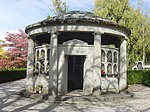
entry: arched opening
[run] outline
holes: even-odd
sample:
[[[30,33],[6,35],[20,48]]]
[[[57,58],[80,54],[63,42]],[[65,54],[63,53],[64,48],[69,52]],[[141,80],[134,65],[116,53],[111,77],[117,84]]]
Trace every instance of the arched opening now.
[[[112,62],[112,52],[109,50],[107,53],[107,62]]]
[[[114,63],[117,63],[118,58],[117,53],[115,50],[114,55]]]
[[[101,50],[101,62],[105,62],[105,51],[103,50]]]

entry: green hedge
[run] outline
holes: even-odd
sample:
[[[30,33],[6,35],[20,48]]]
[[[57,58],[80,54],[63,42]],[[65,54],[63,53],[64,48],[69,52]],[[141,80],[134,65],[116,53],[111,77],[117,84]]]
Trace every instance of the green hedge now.
[[[0,70],[0,83],[11,81],[12,81],[24,78],[26,77],[26,68],[20,68],[18,69],[12,69]]]
[[[150,70],[129,70],[128,73],[128,84],[142,84],[148,86],[150,86]],[[12,69],[4,70],[0,70],[0,83],[11,81],[12,81],[24,78],[26,77],[26,68],[21,68],[17,69]]]
[[[129,71],[128,72],[128,84],[142,84],[148,86],[150,86],[150,70],[131,70]]]

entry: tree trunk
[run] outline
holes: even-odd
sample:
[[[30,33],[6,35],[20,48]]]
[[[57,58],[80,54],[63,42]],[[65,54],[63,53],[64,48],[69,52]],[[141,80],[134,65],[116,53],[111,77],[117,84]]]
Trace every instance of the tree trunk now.
[[[143,64],[145,64],[145,54],[146,56],[145,50],[145,46],[143,44],[143,58],[142,56],[143,60],[142,58]]]

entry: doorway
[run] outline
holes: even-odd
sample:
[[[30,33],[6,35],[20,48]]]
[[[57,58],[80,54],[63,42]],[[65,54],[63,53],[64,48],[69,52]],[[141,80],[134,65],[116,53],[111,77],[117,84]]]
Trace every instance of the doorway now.
[[[68,87],[68,92],[70,92],[76,90],[83,90],[83,77],[84,65],[85,57],[84,55],[74,56],[76,55],[72,55],[68,57],[68,85],[67,83]]]

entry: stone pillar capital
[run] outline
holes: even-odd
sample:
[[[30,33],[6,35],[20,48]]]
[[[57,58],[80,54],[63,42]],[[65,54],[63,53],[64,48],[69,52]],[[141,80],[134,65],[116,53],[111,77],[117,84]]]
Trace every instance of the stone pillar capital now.
[[[125,40],[128,41],[128,37],[126,36],[125,35]]]
[[[105,33],[101,32],[95,31],[93,34],[94,35],[101,35]]]
[[[61,33],[57,31],[54,31],[49,34],[54,35],[59,35]]]
[[[27,39],[31,39],[31,36],[29,35],[27,35]]]

